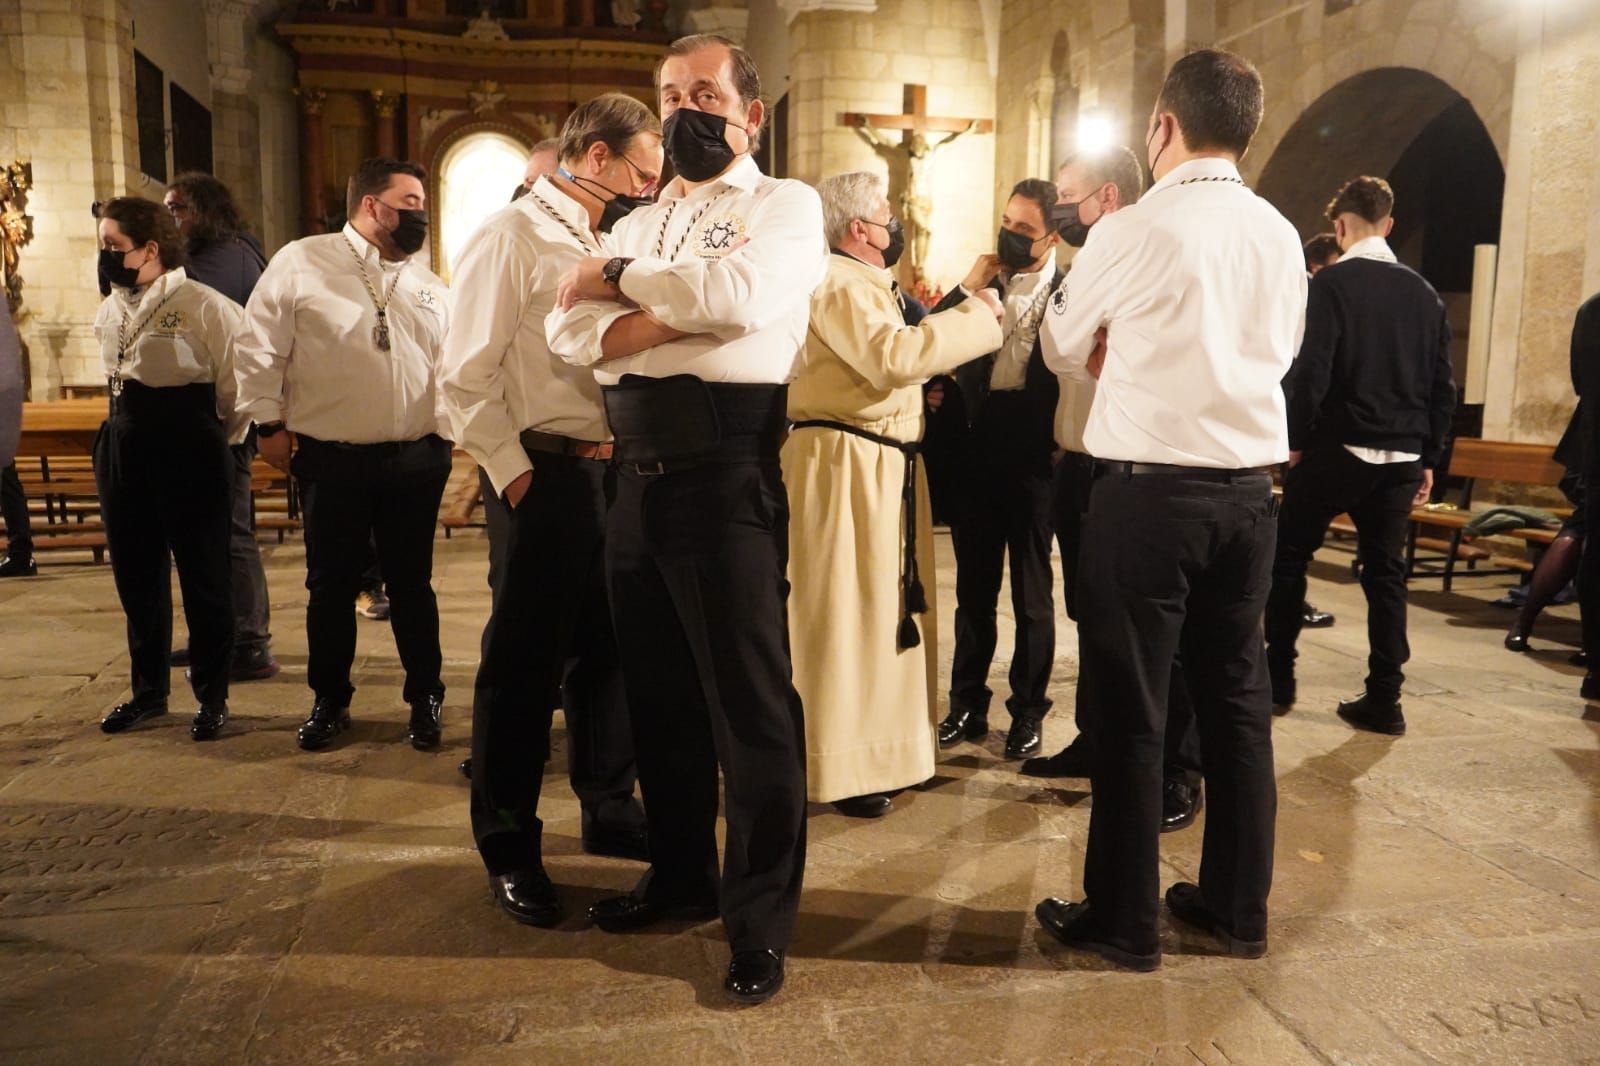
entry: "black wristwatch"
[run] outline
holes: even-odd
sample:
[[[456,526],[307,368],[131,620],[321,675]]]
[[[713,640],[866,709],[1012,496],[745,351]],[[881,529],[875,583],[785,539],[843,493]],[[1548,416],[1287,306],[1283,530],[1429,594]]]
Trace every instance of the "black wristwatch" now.
[[[615,257],[606,262],[602,270],[602,280],[608,285],[620,291],[620,278],[625,269],[634,261],[630,257]]]
[[[258,438],[269,438],[281,432],[285,429],[285,424],[281,421],[273,421],[262,424],[257,424],[256,429]]]

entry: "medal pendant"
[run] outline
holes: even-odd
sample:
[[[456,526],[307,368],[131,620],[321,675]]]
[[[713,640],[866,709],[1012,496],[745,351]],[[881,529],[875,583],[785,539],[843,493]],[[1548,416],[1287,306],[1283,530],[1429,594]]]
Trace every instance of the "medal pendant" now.
[[[373,342],[380,351],[387,352],[391,350],[390,334],[386,321],[381,317],[373,332]]]
[[[123,382],[119,371],[114,371],[110,377],[109,384],[109,390],[112,397],[120,397],[123,390]]]

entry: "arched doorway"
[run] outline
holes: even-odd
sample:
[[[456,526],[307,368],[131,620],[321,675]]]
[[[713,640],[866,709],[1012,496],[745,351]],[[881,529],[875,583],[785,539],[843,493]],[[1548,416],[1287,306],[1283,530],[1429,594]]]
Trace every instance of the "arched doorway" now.
[[[445,150],[438,168],[438,189],[435,208],[439,233],[435,271],[448,283],[459,252],[466,240],[487,217],[508,203],[525,170],[528,147],[507,133],[490,130],[479,130],[461,136]]]

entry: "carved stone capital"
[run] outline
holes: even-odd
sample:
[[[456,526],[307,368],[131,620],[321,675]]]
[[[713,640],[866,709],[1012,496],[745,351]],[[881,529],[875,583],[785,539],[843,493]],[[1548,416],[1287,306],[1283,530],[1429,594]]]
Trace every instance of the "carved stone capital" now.
[[[301,86],[294,89],[294,95],[298,98],[302,113],[311,116],[320,116],[327,94],[325,90],[318,88]]]
[[[375,89],[370,92],[375,112],[379,119],[392,119],[396,113],[400,102],[400,94],[392,90]]]

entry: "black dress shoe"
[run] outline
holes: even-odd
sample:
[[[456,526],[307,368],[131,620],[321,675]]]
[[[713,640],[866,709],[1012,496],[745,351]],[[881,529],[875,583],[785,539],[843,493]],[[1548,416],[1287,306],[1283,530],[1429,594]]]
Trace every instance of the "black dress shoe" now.
[[[1172,778],[1164,781],[1163,789],[1162,834],[1185,829],[1194,823],[1203,806],[1203,791],[1199,785],[1192,786],[1183,780]]]
[[[1090,778],[1092,768],[1092,749],[1085,735],[1079,734],[1067,747],[1053,756],[1026,759],[1019,768],[1022,774],[1042,778]]]
[[[614,933],[634,931],[664,921],[684,921],[703,922],[719,916],[720,910],[715,901],[669,903],[657,902],[631,893],[599,900],[589,908],[588,915],[591,921],[603,931]]]
[[[243,682],[268,679],[280,672],[280,666],[267,648],[255,647],[236,655],[230,667],[230,681]]]
[[[559,924],[563,917],[562,906],[554,885],[542,869],[531,869],[503,875],[490,875],[489,880],[492,892],[501,909],[518,921],[529,925],[547,928]]]
[[[1579,650],[1567,658],[1570,665],[1587,667],[1589,663],[1588,655],[1585,651]]]
[[[1167,907],[1174,916],[1185,923],[1207,932],[1221,940],[1227,953],[1235,957],[1251,959],[1260,958],[1266,954],[1267,941],[1264,935],[1259,939],[1245,939],[1236,937],[1223,921],[1205,906],[1198,884],[1179,882],[1170,887],[1165,897]]]
[[[169,665],[174,668],[183,667],[189,667],[192,662],[190,648],[186,647],[174,648],[169,654]]]
[[[196,741],[207,741],[215,739],[221,732],[228,718],[228,705],[224,702],[219,704],[202,705],[194,716],[190,729],[191,737]]]
[[[1133,952],[1105,941],[1094,925],[1088,902],[1071,903],[1055,898],[1047,898],[1036,905],[1035,914],[1042,927],[1067,946],[1095,952],[1108,961],[1125,968],[1141,972],[1155,971],[1160,965],[1161,955],[1159,948],[1147,953]]]
[[[1600,676],[1590,673],[1585,676],[1581,684],[1580,693],[1582,699],[1600,701]]]
[[[134,725],[149,719],[167,714],[166,703],[139,705],[131,702],[117,705],[102,721],[100,728],[105,734],[121,733]]]
[[[773,997],[782,987],[785,975],[784,954],[779,951],[766,949],[733,952],[724,987],[736,1001],[746,1004],[759,1004]]]
[[[6,555],[0,562],[0,578],[15,577],[37,576],[37,563],[32,557],[21,557]]]
[[[868,819],[882,817],[892,809],[892,798],[885,794],[878,793],[846,798],[832,802],[832,807],[839,813],[847,817]]]
[[[470,781],[472,776],[472,759],[470,756],[460,761],[458,768],[460,775]]]
[[[409,729],[409,736],[412,746],[418,750],[430,750],[439,744],[442,732],[442,694],[430,694],[412,702]]]
[[[1268,667],[1272,704],[1278,708],[1289,708],[1295,703],[1297,696],[1297,684],[1292,665],[1284,666],[1276,665],[1269,659]]]
[[[1504,638],[1504,647],[1508,650],[1515,652],[1524,653],[1530,650],[1528,634],[1514,627]]]
[[[585,828],[582,832],[582,850],[588,854],[649,863],[648,840],[644,825],[615,827],[593,826]]]
[[[351,726],[351,720],[347,704],[338,703],[329,698],[317,698],[309,716],[298,730],[297,739],[300,748],[309,751],[325,748],[337,736]]]
[[[1042,747],[1042,719],[1029,717],[1014,717],[1008,733],[1004,753],[1007,759],[1024,759],[1038,753]]]
[[[938,727],[937,735],[939,747],[949,747],[963,740],[975,740],[984,737],[988,731],[987,715],[967,710],[952,710]]]
[[[1403,717],[1401,704],[1396,700],[1378,700],[1365,693],[1356,699],[1339,703],[1337,715],[1356,728],[1383,734],[1399,736],[1406,732],[1406,724]]]
[[[1334,625],[1336,620],[1332,614],[1321,611],[1307,602],[1303,604],[1302,628],[1326,628]]]

